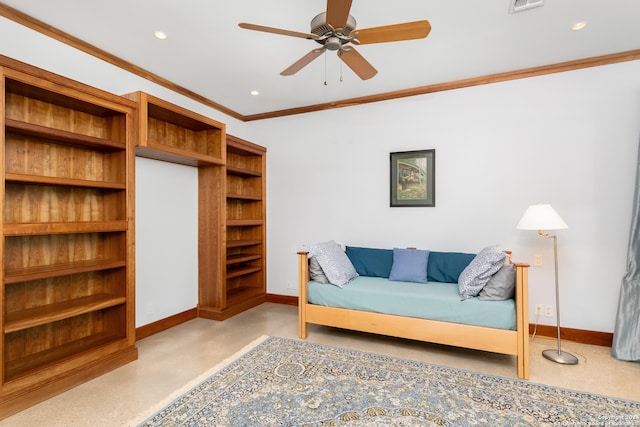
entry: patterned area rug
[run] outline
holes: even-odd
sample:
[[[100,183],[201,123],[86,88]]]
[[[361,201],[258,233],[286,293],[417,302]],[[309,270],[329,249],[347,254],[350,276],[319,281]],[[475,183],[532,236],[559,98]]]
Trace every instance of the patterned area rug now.
[[[449,368],[413,361],[327,346],[298,340],[269,337],[258,344],[142,422],[139,426],[307,426],[311,427],[332,426],[464,426],[477,425],[500,426],[640,426],[640,403]]]

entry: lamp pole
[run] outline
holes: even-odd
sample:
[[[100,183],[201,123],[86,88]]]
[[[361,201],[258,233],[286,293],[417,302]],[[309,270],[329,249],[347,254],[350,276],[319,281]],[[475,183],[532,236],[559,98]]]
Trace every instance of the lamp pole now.
[[[554,242],[554,252],[555,274],[556,311],[557,331],[557,351],[552,349],[544,350],[542,353],[545,358],[558,363],[572,365],[578,363],[578,359],[570,353],[562,352],[561,347],[560,311],[558,276],[558,267],[557,244],[557,235],[549,236],[548,233],[543,235],[546,238],[552,237]],[[538,234],[542,234],[541,229]]]

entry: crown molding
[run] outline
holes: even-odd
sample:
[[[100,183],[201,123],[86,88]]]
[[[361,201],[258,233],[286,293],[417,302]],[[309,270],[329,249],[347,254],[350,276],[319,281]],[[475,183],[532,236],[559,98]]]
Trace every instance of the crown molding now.
[[[0,15],[19,24],[38,32],[136,75],[221,112],[243,122],[261,120],[347,107],[439,92],[538,76],[612,64],[622,62],[640,60],[640,49],[548,65],[448,82],[365,96],[306,106],[248,115],[241,114],[160,76],[122,59],[86,42],[6,5],[0,3]]]

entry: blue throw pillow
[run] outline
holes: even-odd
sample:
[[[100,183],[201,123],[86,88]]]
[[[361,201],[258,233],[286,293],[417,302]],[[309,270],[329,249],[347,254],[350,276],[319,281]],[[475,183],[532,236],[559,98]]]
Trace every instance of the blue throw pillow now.
[[[474,254],[451,252],[439,252],[431,251],[428,260],[428,281],[447,283],[457,283],[460,275],[465,268],[469,265],[476,255]]]
[[[362,276],[381,277],[388,278],[390,274],[393,262],[393,251],[390,249],[382,249],[355,247],[346,246],[346,254],[351,261],[358,274]]]
[[[424,283],[428,283],[427,276],[427,267],[429,255],[429,250],[407,249],[393,248],[393,263],[389,278],[389,280],[396,281],[400,281]]]

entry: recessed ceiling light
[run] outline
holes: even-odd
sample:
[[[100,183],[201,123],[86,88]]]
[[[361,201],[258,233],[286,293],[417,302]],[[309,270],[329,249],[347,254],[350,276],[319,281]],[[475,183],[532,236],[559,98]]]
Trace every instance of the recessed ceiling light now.
[[[254,96],[255,96],[259,95],[259,91],[255,90],[253,90],[249,93]]]
[[[582,22],[578,22],[573,25],[572,25],[571,29],[574,31],[578,31],[583,29],[587,26],[587,22],[583,21]]]
[[[167,39],[167,34],[161,31],[154,31],[153,35],[158,39],[160,40],[164,40]]]

